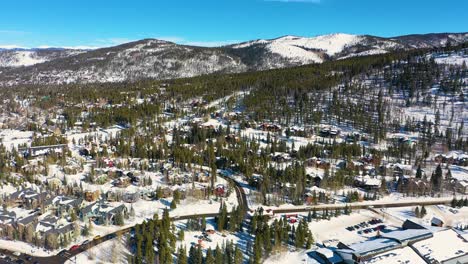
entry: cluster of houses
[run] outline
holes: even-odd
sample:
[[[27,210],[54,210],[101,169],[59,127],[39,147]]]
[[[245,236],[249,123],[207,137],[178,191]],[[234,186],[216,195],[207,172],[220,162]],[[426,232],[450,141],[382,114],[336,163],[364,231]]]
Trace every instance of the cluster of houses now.
[[[52,247],[52,245],[47,245],[46,240],[47,236],[51,235],[58,241],[69,241],[73,237],[80,234],[81,230],[75,223],[78,219],[88,224],[90,220],[95,224],[99,225],[103,224],[110,225],[115,224],[116,214],[127,215],[127,208],[124,204],[114,205],[106,201],[102,200],[88,204],[85,199],[62,196],[55,196],[47,192],[42,192],[33,188],[26,188],[15,192],[10,195],[3,197],[3,206],[0,210],[0,235],[5,238],[25,241]],[[91,192],[87,195],[96,195],[96,193]]]
[[[435,155],[434,160],[437,163],[443,163],[451,165],[466,166],[468,166],[468,154],[460,152],[450,152],[446,154],[439,154]]]

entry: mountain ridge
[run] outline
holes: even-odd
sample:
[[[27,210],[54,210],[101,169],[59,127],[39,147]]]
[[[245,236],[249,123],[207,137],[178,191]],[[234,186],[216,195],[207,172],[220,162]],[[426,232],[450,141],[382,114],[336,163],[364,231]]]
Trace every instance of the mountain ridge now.
[[[358,56],[386,53],[391,51],[444,46],[449,42],[455,45],[468,42],[468,33],[438,33],[405,35],[387,38],[369,35],[358,35],[339,33],[309,37],[287,35],[272,39],[258,39],[217,47],[205,47],[177,44],[169,41],[149,38],[125,43],[115,46],[89,50],[83,49],[65,49],[55,48],[20,50],[14,49],[0,50],[0,84],[6,86],[22,84],[48,84],[131,81],[145,78],[164,79],[187,77],[213,73],[233,73],[290,67]]]

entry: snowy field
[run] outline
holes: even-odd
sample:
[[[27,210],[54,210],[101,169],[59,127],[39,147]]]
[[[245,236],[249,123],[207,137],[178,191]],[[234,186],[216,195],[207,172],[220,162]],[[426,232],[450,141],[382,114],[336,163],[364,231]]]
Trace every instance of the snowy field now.
[[[309,249],[308,251],[302,250],[298,251],[294,250],[290,250],[286,251],[275,254],[272,255],[265,260],[264,263],[275,264],[288,264],[292,263],[313,264],[320,264],[320,263],[307,255],[307,253],[311,251]]]
[[[86,251],[79,254],[74,258],[64,263],[69,264],[80,263],[95,264],[111,264],[109,263],[118,264],[124,264],[129,263],[127,256],[131,255],[124,243],[124,239],[115,238],[104,242]]]

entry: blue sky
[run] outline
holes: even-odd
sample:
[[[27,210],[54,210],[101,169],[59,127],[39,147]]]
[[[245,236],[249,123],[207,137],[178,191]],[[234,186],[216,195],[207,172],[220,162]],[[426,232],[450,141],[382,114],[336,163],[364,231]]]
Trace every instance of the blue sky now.
[[[468,1],[464,0],[326,0],[177,0],[133,0],[129,1],[109,0],[24,0],[22,1],[3,1],[0,5],[0,46],[13,45],[25,47],[54,46],[90,46],[97,47],[114,45],[143,38],[156,38],[169,40],[177,43],[210,46],[261,38],[273,38],[286,35],[312,36],[337,32],[389,36],[417,33],[442,32],[468,32]]]

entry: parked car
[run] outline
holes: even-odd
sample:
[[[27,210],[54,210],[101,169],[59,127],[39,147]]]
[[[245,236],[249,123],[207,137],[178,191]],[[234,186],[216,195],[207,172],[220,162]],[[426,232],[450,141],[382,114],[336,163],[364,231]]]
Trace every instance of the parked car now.
[[[70,247],[70,251],[74,251],[80,248],[80,245],[72,245],[74,246]]]

